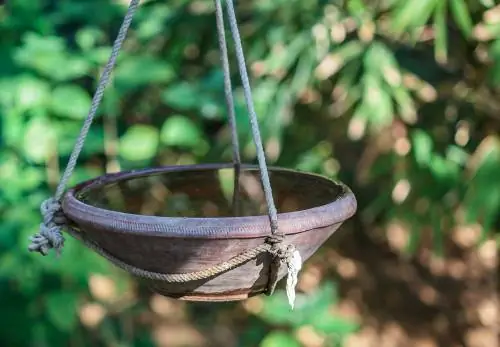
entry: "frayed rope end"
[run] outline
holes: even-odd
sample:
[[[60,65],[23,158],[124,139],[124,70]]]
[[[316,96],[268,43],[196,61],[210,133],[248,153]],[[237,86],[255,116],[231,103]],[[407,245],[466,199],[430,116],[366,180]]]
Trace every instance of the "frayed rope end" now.
[[[298,274],[302,267],[302,259],[300,254],[298,250],[294,249],[291,253],[286,262],[288,270],[286,290],[288,301],[290,305],[292,310],[294,309],[296,294],[295,290],[298,280]]]

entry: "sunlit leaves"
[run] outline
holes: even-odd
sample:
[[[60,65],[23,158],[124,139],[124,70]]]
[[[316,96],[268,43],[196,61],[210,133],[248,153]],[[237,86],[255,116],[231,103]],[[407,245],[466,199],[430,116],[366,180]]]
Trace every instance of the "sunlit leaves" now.
[[[438,1],[434,15],[434,27],[433,25],[435,36],[435,57],[438,62],[445,63],[447,59],[448,53],[448,48],[447,15],[447,1]]]
[[[61,84],[52,91],[51,108],[55,115],[76,119],[84,119],[90,110],[91,100],[90,95],[84,89],[77,85],[72,84],[66,85]]]
[[[153,56],[143,55],[145,56],[132,56],[125,59],[118,64],[115,70],[115,78],[116,88],[126,92],[157,83],[163,83],[171,81],[175,74],[171,66],[165,61]]]
[[[23,146],[25,155],[28,159],[38,164],[44,163],[55,150],[56,146],[56,139],[54,130],[50,121],[44,117],[33,117],[28,122],[24,139],[24,146]]]
[[[84,76],[89,72],[91,67],[86,60],[76,55],[71,54],[67,48],[64,41],[59,37],[43,36],[33,33],[26,33],[24,36],[23,44],[17,51],[15,55],[16,62],[22,66],[30,68],[46,77],[59,81],[66,81]]]
[[[472,15],[467,3],[465,0],[399,0],[394,2],[391,15],[391,28],[394,33],[399,36],[406,34],[414,36],[416,30],[418,37],[424,27],[432,25],[435,40],[434,45],[435,55],[438,62],[444,63],[447,61],[448,53],[449,20],[452,19],[465,38],[470,38],[472,33],[473,27]]]
[[[329,78],[335,74],[344,66],[352,60],[359,57],[364,51],[363,45],[356,41],[349,41],[336,49],[331,53],[326,56],[319,65],[316,70],[316,77],[320,79],[324,79]]]
[[[259,345],[259,347],[300,347],[300,343],[291,335],[284,332],[276,331],[277,332],[272,332],[267,335]]]
[[[468,37],[471,33],[473,25],[472,19],[465,0],[450,0],[450,9],[457,24],[460,29],[465,37]]]
[[[425,24],[439,0],[407,0],[403,1],[398,1],[395,6],[392,15],[392,28],[396,34],[401,34],[409,30]]]
[[[298,296],[295,309],[291,311],[284,292],[277,292],[271,297],[266,298],[263,310],[257,314],[267,321],[277,325],[284,325],[297,329],[305,325],[311,326],[317,333],[337,339],[341,340],[346,336],[358,330],[359,326],[358,324],[344,317],[332,314],[330,307],[337,302],[336,287],[331,283],[325,283],[311,294]],[[272,338],[268,336],[264,340]]]
[[[166,145],[190,149],[195,149],[199,148],[206,149],[206,144],[203,140],[203,135],[202,131],[198,125],[188,118],[180,115],[175,115],[170,117],[163,123],[160,134],[161,142]]]
[[[416,161],[421,167],[425,167],[430,164],[433,152],[433,141],[429,134],[421,130],[415,130],[412,134],[413,149],[414,153],[414,157]]]
[[[484,230],[489,232],[494,224],[498,219],[500,208],[500,186],[492,183],[496,177],[500,177],[500,139],[496,136],[489,136],[484,139],[478,147],[472,158],[470,167],[471,171],[471,180],[468,186],[465,202],[467,209],[467,222],[479,222],[483,226]]]
[[[146,125],[134,125],[128,129],[126,133],[120,138],[120,153],[124,159],[135,161],[149,160],[153,158],[158,150],[159,138],[159,133],[157,128]]]
[[[193,109],[197,107],[199,103],[199,90],[191,83],[185,82],[181,82],[168,87],[163,93],[162,96],[163,101],[168,105],[174,108],[181,110],[188,110]]]

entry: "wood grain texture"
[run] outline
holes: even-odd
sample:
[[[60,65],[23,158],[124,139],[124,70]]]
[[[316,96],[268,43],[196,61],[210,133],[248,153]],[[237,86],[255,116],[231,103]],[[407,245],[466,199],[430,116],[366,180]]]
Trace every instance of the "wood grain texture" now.
[[[63,209],[68,218],[89,238],[113,255],[129,264],[151,271],[166,273],[183,273],[201,270],[220,263],[263,243],[270,232],[269,220],[266,215],[245,215],[229,217],[175,217],[126,213],[95,206],[81,198],[86,191],[116,185],[124,180],[132,180],[159,174],[169,176],[179,174],[188,176],[194,172],[213,177],[214,171],[231,168],[231,164],[208,164],[157,168],[107,175],[80,184],[67,192],[63,201]],[[287,195],[286,182],[293,183],[292,195],[301,201],[300,206],[313,206],[299,211],[279,212],[279,227],[285,234],[285,244],[294,244],[305,262],[356,210],[356,200],[352,192],[343,184],[315,175],[277,168],[270,168],[270,173],[277,183],[275,199],[279,210]],[[157,281],[147,281],[148,286],[154,291],[166,296],[187,300],[220,301],[239,300],[264,292],[267,287],[271,255],[262,253],[257,258],[213,278],[185,283],[173,284]],[[317,206],[304,193],[310,189],[322,189],[331,193],[330,202]],[[213,181],[206,188],[207,196],[203,195],[203,184],[198,181],[197,199],[209,198],[216,195]],[[258,174],[256,166],[245,165],[243,169]],[[280,182],[277,177],[287,178]]]

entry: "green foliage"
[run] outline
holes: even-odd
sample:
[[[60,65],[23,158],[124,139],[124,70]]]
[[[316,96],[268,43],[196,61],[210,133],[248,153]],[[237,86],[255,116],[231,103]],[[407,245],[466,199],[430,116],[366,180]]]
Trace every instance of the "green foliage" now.
[[[124,159],[133,161],[142,160],[151,160],[155,155],[158,148],[159,140],[159,131],[154,127],[146,125],[135,125],[130,127],[120,139],[120,152]]]
[[[270,163],[341,178],[357,192],[361,219],[369,230],[398,220],[409,226],[410,234],[404,251],[411,254],[419,248],[425,230],[432,230],[432,249],[442,253],[449,229],[474,223],[482,230],[482,240],[499,231],[500,185],[493,183],[500,174],[500,131],[497,94],[500,84],[500,7],[493,0],[389,0],[385,1],[255,0],[238,7],[248,67],[251,73],[254,99]],[[132,280],[112,271],[106,262],[69,238],[61,258],[39,256],[25,251],[40,222],[39,205],[53,190],[76,139],[125,10],[124,2],[96,0],[76,1],[12,0],[0,7],[0,176],[0,307],[0,343],[6,346],[116,345],[152,346],[152,335],[129,317],[146,310],[144,302],[119,310],[101,302],[89,292],[89,276],[98,272],[127,287]],[[91,129],[71,184],[100,175],[119,158],[124,168],[231,160],[230,141],[212,3],[182,0],[168,1],[143,1],[94,124]],[[242,338],[242,345],[300,346],[295,332],[308,325],[336,346],[358,329],[358,324],[332,314],[330,308],[338,304],[334,286],[325,281],[315,293],[298,296],[297,308],[292,314],[282,291],[264,300],[264,306]],[[236,114],[245,161],[256,160],[245,104],[236,67],[232,64]],[[80,313],[87,303],[103,305],[107,317],[91,328]],[[137,324],[133,338],[119,327]]]

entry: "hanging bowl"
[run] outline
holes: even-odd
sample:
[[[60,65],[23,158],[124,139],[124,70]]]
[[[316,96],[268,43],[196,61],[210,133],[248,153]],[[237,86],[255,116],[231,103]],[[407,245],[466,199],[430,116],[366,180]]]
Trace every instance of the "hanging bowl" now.
[[[67,192],[63,200],[63,211],[77,231],[115,257],[126,263],[145,270],[168,274],[185,273],[202,270],[227,260],[251,248],[261,245],[270,234],[270,224],[258,167],[244,164],[237,174],[231,164],[209,164],[157,168],[109,174],[81,183]],[[278,213],[279,228],[285,235],[285,243],[294,245],[305,262],[356,210],[356,200],[350,189],[343,184],[317,175],[279,168],[269,168],[269,174]],[[272,257],[267,253],[262,253],[256,258],[235,268],[211,278],[183,283],[170,283],[154,280],[145,280],[148,286],[154,291],[165,296],[194,301],[220,301],[241,300],[266,291],[269,278],[269,267]],[[284,277],[285,273],[279,273],[279,278]]]

